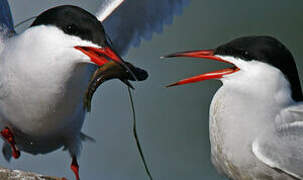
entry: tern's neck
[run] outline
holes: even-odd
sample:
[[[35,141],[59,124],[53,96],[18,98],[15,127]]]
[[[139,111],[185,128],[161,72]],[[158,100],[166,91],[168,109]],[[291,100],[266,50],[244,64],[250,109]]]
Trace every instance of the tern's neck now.
[[[224,80],[223,85],[216,93],[212,101],[210,109],[210,133],[212,145],[219,143],[215,139],[223,139],[224,143],[224,147],[231,148],[236,148],[239,144],[243,145],[242,151],[246,151],[251,144],[254,138],[268,128],[274,127],[275,118],[282,109],[293,103],[292,99],[290,97],[290,89],[286,86],[280,86],[280,88],[276,88],[273,86],[268,87],[264,86],[263,82],[247,83],[244,82],[240,83],[241,79],[235,80],[229,79],[231,80]]]
[[[229,96],[235,97],[240,96],[243,101],[251,102],[255,102],[267,106],[271,106],[284,107],[294,102],[292,98],[292,90],[289,82],[286,78],[282,72],[275,68],[265,64],[261,63],[251,64],[251,67],[238,72],[233,75],[226,77],[222,79],[223,87]]]
[[[218,115],[224,124],[228,124],[232,126],[241,124],[247,128],[245,129],[258,129],[268,121],[268,125],[273,125],[274,120],[277,114],[284,108],[294,103],[291,97],[291,91],[290,86],[287,80],[282,76],[277,76],[277,78],[272,78],[273,76],[270,77],[270,79],[263,78],[262,80],[250,79],[246,77],[242,76],[238,76],[223,80],[223,85],[218,91],[214,97],[212,103],[211,110],[214,115]]]
[[[283,84],[279,86],[266,86],[266,82],[264,85],[263,83],[259,84],[257,83],[254,85],[245,86],[245,85],[239,87],[238,84],[234,84],[233,82],[225,82],[222,88],[221,89],[226,92],[224,93],[228,96],[234,97],[234,99],[238,99],[242,102],[246,101],[247,102],[253,102],[257,104],[255,105],[261,104],[265,106],[274,106],[281,107],[281,108],[289,105],[293,103],[294,102],[291,97],[291,91],[288,84]]]

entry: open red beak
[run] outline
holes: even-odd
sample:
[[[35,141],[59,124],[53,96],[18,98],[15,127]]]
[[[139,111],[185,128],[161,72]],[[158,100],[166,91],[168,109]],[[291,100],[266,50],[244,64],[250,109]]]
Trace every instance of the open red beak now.
[[[214,50],[198,50],[196,51],[189,51],[176,53],[165,56],[163,56],[163,58],[180,57],[189,57],[202,58],[214,60],[231,64],[233,65],[233,67],[206,73],[182,80],[172,84],[168,85],[167,87],[186,84],[191,83],[197,82],[205,80],[214,79],[219,79],[223,77],[225,75],[231,74],[238,71],[240,69],[230,62],[229,62],[214,55]]]

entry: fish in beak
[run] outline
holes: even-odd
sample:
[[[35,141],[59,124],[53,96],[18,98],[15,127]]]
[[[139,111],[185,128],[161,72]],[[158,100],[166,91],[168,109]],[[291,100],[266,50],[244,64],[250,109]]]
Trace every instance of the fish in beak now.
[[[113,79],[119,79],[125,84],[129,87],[133,89],[133,87],[129,81],[129,80],[134,81],[142,81],[148,78],[148,73],[144,70],[134,66],[130,63],[126,62],[107,44],[106,46],[101,48],[86,46],[75,46],[74,48],[80,51],[89,57],[93,63],[98,65],[99,69],[96,70],[91,79],[88,87],[85,94],[84,99],[84,107],[89,112],[91,108],[91,100],[94,94],[98,87],[106,81]]]
[[[234,65],[232,67],[219,70],[202,74],[185,79],[179,81],[175,83],[171,84],[165,87],[170,87],[180,85],[202,81],[212,79],[219,79],[223,77],[225,76],[223,75],[228,75],[236,72],[240,70],[239,68],[232,63],[219,57],[215,55],[215,50],[195,50],[197,51],[192,51],[180,52],[168,55],[161,57],[162,58],[182,57],[189,57],[200,58],[209,59],[226,63]]]
[[[107,63],[111,61],[113,61],[119,64],[125,68],[133,77],[136,80],[138,80],[133,71],[128,67],[120,56],[113,50],[107,42],[106,45],[104,47],[100,48],[88,46],[75,46],[74,48],[80,51],[89,57],[93,63],[99,65],[97,66],[102,66]]]
[[[84,97],[84,106],[87,110],[89,113],[91,109],[91,100],[93,96],[93,95],[99,86],[105,82],[111,79],[119,79],[129,87],[133,89],[133,87],[129,81],[129,80],[134,81],[142,81],[147,79],[148,75],[148,73],[144,70],[134,66],[130,63],[126,62],[123,63],[134,73],[134,76],[123,66],[122,66],[114,61],[109,61],[96,70],[92,77]],[[135,75],[136,79],[134,78]]]

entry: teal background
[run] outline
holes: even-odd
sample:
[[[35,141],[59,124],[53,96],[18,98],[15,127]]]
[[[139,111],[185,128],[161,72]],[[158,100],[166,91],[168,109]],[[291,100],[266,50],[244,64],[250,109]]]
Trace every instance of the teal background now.
[[[183,15],[175,18],[172,25],[165,27],[162,34],[154,35],[152,41],[143,42],[139,48],[132,48],[125,59],[149,71],[150,76],[147,81],[135,84],[134,98],[137,116],[139,137],[150,169],[155,179],[164,180],[216,180],[225,179],[217,174],[210,161],[210,151],[208,125],[208,110],[212,97],[222,83],[214,80],[172,88],[165,88],[164,86],[177,80],[221,68],[227,66],[220,63],[204,60],[184,58],[164,60],[158,57],[177,51],[213,48],[236,37],[248,35],[270,35],[276,37],[286,45],[294,55],[301,78],[303,78],[303,23],[302,18],[303,1],[297,0],[288,1],[282,0],[253,0],[248,1],[232,0],[228,1],[218,0],[192,0],[190,5],[184,9]],[[132,119],[127,91],[124,85],[116,79],[101,86],[94,97],[92,112],[88,114],[82,131],[96,138],[96,143],[84,143],[82,154],[79,160],[80,166],[80,175],[82,179],[125,180],[139,180],[148,179],[144,171],[132,134]],[[2,166],[38,172],[49,175],[64,176],[70,179],[74,178],[69,166],[71,161],[67,152],[57,151],[49,154],[33,156],[23,153],[20,159],[7,163],[1,157],[0,162]],[[66,1],[52,0],[31,0],[23,1],[11,0],[10,3],[15,23],[35,15],[48,8],[61,4],[75,4],[93,13],[97,10],[99,0]],[[18,28],[20,33],[28,24]]]

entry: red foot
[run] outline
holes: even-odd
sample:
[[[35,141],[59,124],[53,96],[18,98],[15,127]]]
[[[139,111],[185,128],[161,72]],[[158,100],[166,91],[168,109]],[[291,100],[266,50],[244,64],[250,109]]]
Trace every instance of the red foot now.
[[[0,132],[3,138],[6,139],[6,140],[10,145],[12,149],[12,156],[16,159],[20,157],[20,152],[21,151],[17,150],[16,145],[13,134],[9,128],[7,127],[5,128]]]
[[[74,173],[76,177],[76,180],[80,180],[79,175],[79,164],[78,166],[77,158],[74,156],[73,155],[71,166],[71,168]]]

